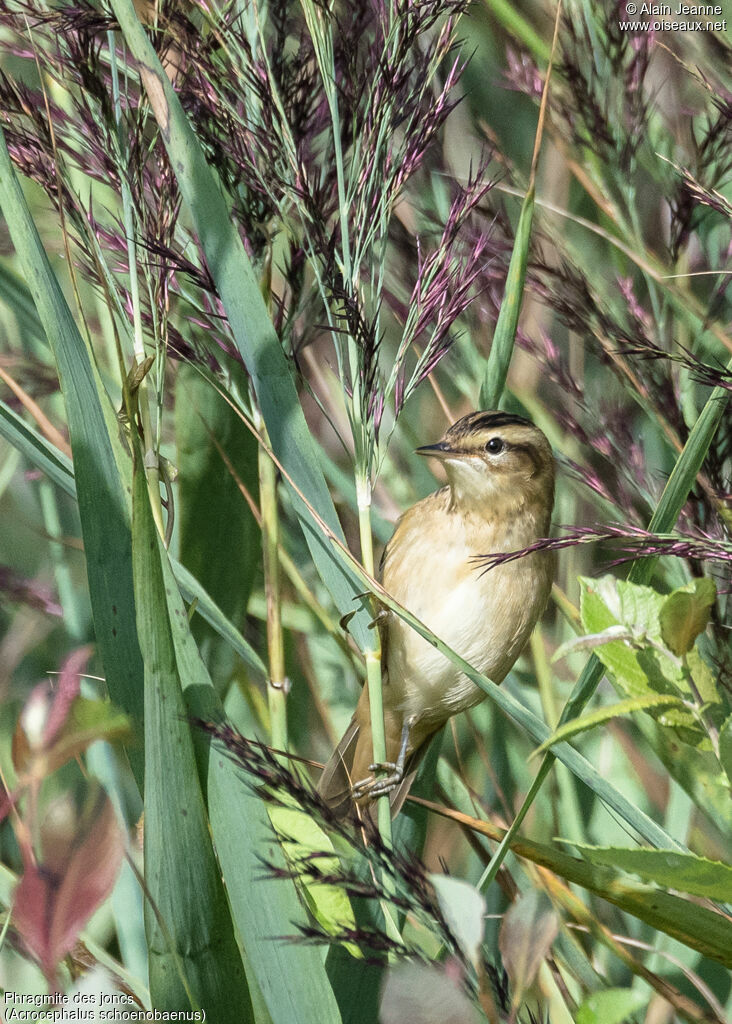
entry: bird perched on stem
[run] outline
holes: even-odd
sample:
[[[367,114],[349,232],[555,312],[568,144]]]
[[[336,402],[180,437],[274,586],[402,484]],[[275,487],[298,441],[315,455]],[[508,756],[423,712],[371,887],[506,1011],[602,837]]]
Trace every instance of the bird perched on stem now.
[[[471,665],[494,682],[500,684],[517,660],[548,600],[553,574],[553,554],[539,551],[485,572],[476,562],[476,556],[521,549],[548,535],[553,507],[555,466],[552,450],[543,432],[527,419],[500,411],[472,413],[453,424],[439,442],[416,449],[419,454],[441,460],[449,483],[413,506],[401,517],[381,559],[381,578],[386,590]],[[364,687],[351,723],[324,770],[318,788],[326,803],[338,814],[346,814],[355,802],[366,811],[371,800],[388,792],[393,815],[399,812],[429,739],[452,716],[483,701],[485,692],[392,611],[380,616],[383,668],[383,703],[388,762],[374,766],[368,688]]]

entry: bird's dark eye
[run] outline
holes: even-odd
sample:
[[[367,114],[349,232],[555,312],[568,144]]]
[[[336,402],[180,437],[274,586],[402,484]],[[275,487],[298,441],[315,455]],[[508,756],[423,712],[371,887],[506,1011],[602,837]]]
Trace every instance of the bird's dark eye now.
[[[504,447],[504,443],[499,437],[495,437],[486,442],[485,449],[488,453],[496,454],[502,451]]]

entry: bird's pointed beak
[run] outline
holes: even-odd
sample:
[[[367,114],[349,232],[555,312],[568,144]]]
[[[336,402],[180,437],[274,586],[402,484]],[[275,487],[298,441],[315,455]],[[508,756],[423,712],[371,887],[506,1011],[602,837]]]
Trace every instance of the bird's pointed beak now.
[[[416,454],[444,459],[454,454],[454,450],[449,444],[444,441],[439,442],[429,445],[419,447],[415,451]]]

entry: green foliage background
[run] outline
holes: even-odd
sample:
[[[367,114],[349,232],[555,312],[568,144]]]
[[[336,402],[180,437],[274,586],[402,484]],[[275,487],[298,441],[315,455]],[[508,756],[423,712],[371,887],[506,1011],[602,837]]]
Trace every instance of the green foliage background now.
[[[563,10],[552,52],[552,5],[456,4],[147,5],[111,0],[111,6],[8,3],[1,14],[0,265],[0,517],[0,764],[8,792],[25,781],[12,747],[31,688],[86,642],[94,645],[83,697],[124,710],[130,726],[123,745],[104,716],[41,781],[0,826],[1,984],[10,991],[47,991],[47,981],[13,927],[13,888],[23,869],[23,822],[37,843],[42,816],[54,799],[98,778],[123,821],[129,862],[58,972],[61,986],[115,987],[95,970],[103,965],[148,1008],[205,1012],[210,1021],[432,1021],[443,998],[462,1020],[725,1020],[732,1005],[730,619],[731,372],[727,270],[730,249],[732,96],[726,33],[622,32],[613,10],[574,1]],[[530,414],[547,433],[561,463],[555,534],[584,527],[562,551],[553,601],[523,657],[501,689],[474,671],[379,588],[374,569],[397,514],[437,485],[412,450],[482,403]],[[321,815],[304,782],[308,770],[283,760],[280,751],[324,761],[366,684],[378,713],[381,676],[375,613],[386,608],[408,621],[472,677],[489,699],[450,725],[428,756],[413,805],[369,847]],[[383,61],[363,60],[382,17]],[[551,61],[546,118],[537,132],[538,103]],[[239,742],[238,733],[274,747],[280,760]]]

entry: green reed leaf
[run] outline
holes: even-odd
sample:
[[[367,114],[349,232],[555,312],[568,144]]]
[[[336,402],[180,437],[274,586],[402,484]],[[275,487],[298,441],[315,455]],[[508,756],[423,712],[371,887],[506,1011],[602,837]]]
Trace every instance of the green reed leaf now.
[[[134,475],[132,541],[137,619],[145,673],[145,743],[146,749],[144,859],[148,899],[145,905],[145,926],[148,944],[151,1001],[154,1007],[174,1011],[204,1009],[218,1022],[254,1021],[245,976],[225,893],[213,851],[181,684],[161,559],[165,558],[153,518],[139,444]]]

